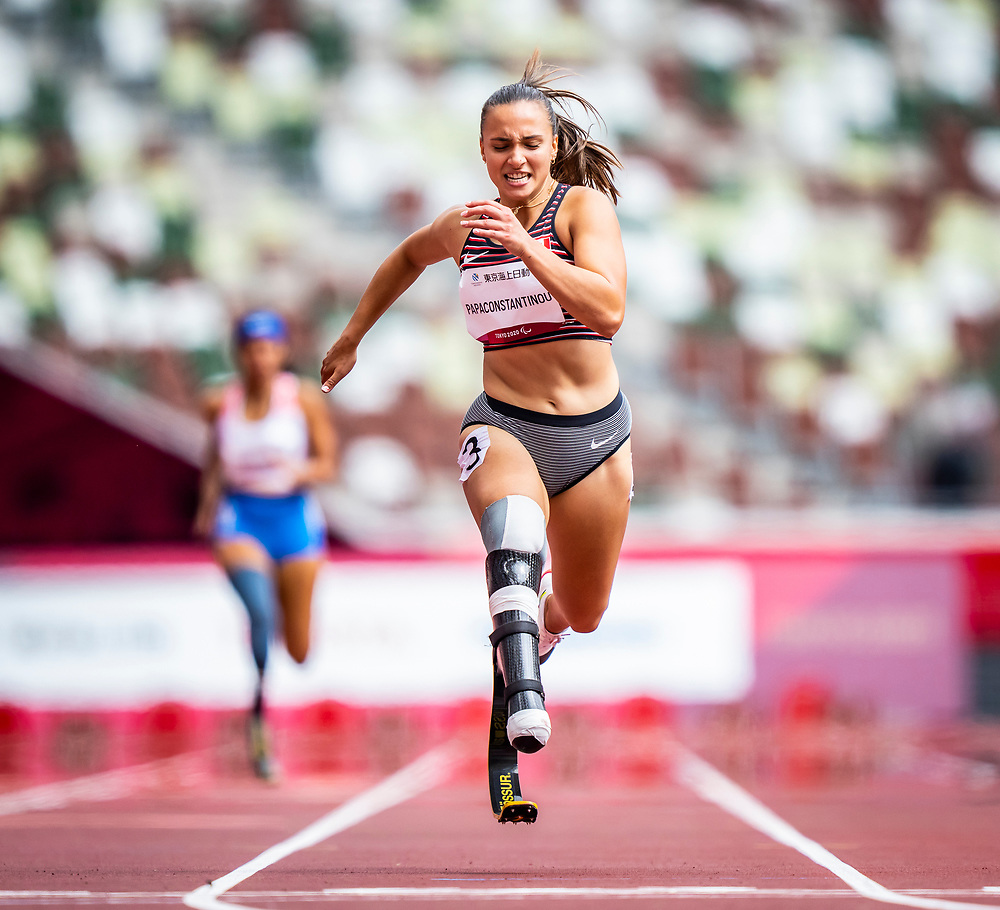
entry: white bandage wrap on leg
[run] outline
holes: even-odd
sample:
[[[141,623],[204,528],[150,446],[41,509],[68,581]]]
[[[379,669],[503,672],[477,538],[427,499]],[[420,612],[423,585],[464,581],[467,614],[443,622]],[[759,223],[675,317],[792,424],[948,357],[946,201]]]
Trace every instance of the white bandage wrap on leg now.
[[[533,737],[542,747],[546,744],[551,732],[551,723],[547,712],[542,709],[533,709],[529,708],[517,712],[509,716],[506,729],[509,742],[512,742],[519,737]]]
[[[489,598],[489,606],[491,617],[496,617],[498,613],[510,610],[520,611],[537,624],[538,620],[538,598],[532,589],[522,585],[511,585],[496,590]]]

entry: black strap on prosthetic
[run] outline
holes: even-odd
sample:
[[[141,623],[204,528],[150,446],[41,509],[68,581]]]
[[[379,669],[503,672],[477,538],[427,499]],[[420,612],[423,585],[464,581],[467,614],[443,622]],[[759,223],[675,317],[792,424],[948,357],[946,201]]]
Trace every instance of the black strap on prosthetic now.
[[[520,632],[525,632],[531,634],[538,635],[539,631],[537,623],[531,621],[513,620],[496,627],[488,638],[495,649],[502,640],[510,635]]]
[[[520,633],[526,633],[537,638],[539,631],[538,626],[535,622],[528,620],[510,620],[496,627],[489,637],[492,647],[497,648],[503,640],[510,636]],[[530,691],[537,692],[544,702],[545,694],[540,680],[525,677],[505,684],[505,700],[509,701],[512,697],[520,692]]]
[[[522,692],[534,692],[538,694],[544,703],[545,695],[543,687],[540,680],[525,678],[505,684],[505,699],[509,702],[512,697]]]

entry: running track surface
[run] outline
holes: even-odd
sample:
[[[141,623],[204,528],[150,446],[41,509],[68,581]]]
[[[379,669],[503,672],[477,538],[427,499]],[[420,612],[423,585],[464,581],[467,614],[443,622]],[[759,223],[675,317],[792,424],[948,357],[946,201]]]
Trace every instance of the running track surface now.
[[[669,772],[639,785],[616,784],[606,789],[565,782],[532,781],[531,756],[522,759],[522,789],[541,806],[534,826],[498,826],[490,812],[477,744],[458,740],[417,756],[393,775],[308,777],[269,787],[238,774],[222,780],[206,774],[199,754],[182,755],[147,765],[31,788],[0,779],[0,907],[204,907],[283,908],[401,906],[527,907],[622,907],[630,905],[694,908],[846,910],[883,904],[943,909],[966,906],[1000,906],[1000,788],[995,775],[903,773],[832,783],[736,782],[683,746],[675,745]]]

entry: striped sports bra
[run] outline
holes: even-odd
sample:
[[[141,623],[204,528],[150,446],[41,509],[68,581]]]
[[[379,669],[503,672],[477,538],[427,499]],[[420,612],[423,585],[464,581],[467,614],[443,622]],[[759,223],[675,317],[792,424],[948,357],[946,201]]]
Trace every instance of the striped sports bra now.
[[[522,260],[501,246],[470,232],[461,250],[459,291],[469,333],[483,344],[485,351],[566,339],[587,339],[611,343],[611,339],[589,328],[567,312],[531,273]],[[528,234],[567,262],[574,265],[574,259],[558,237],[554,225],[556,214],[570,186],[560,182]]]

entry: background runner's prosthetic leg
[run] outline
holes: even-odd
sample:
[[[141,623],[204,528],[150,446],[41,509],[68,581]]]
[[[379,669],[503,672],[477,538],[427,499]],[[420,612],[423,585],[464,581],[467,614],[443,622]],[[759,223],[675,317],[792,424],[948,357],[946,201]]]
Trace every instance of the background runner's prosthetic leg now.
[[[521,752],[539,751],[549,739],[551,724],[544,705],[544,694],[540,678],[538,651],[538,594],[545,540],[545,519],[541,508],[529,497],[514,494],[492,503],[483,514],[480,530],[487,549],[486,570],[490,609],[495,630],[490,637],[504,681],[507,712],[507,736],[511,744]]]
[[[271,755],[268,732],[264,718],[263,688],[268,656],[269,644],[274,634],[275,604],[276,596],[271,578],[259,569],[248,567],[234,567],[226,570],[230,581],[244,603],[250,622],[252,652],[258,673],[258,679],[254,702],[248,720],[248,745],[251,763],[256,776],[264,780],[275,780],[276,768]]]
[[[244,566],[239,566],[226,569],[229,579],[244,605],[250,622],[251,643],[254,661],[260,677],[263,677],[267,664],[269,644],[273,635],[275,595],[272,582],[266,574],[258,569]]]

